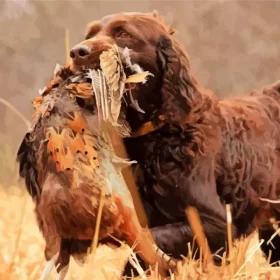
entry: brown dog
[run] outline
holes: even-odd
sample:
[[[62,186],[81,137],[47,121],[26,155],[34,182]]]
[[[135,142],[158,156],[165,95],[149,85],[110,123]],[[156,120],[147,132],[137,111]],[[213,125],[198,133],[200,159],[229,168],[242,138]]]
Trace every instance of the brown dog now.
[[[126,147],[131,159],[138,162],[135,166],[135,175],[150,222],[151,229],[155,239],[160,248],[176,257],[187,253],[187,243],[193,241],[193,234],[186,220],[184,210],[189,205],[195,206],[199,211],[212,253],[226,245],[226,215],[223,202],[232,203],[233,215],[233,234],[235,238],[250,234],[253,230],[266,224],[267,228],[261,231],[261,236],[266,236],[274,231],[268,221],[269,216],[279,216],[279,205],[260,201],[260,197],[276,199],[279,192],[280,101],[280,81],[261,90],[239,98],[228,98],[220,100],[212,93],[200,87],[191,74],[188,56],[182,46],[173,35],[173,31],[154,13],[123,13],[108,16],[89,24],[85,40],[71,49],[72,69],[99,68],[99,55],[116,43],[121,50],[126,47],[130,48],[131,62],[136,63],[153,74],[145,84],[136,87],[133,94],[143,112],[139,112],[124,102],[127,120],[133,131],[132,137],[125,139]],[[280,260],[277,250],[273,250],[272,260]]]

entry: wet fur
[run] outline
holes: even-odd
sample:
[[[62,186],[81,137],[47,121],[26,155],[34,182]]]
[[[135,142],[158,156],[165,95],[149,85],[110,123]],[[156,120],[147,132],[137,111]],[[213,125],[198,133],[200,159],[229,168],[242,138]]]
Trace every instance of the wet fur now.
[[[154,74],[154,78],[149,78],[149,82],[136,88],[134,93],[145,114],[136,111],[128,106],[126,110],[126,118],[135,132],[147,121],[158,122],[157,116],[161,114],[165,116],[166,122],[164,126],[144,136],[125,139],[126,148],[131,159],[138,162],[134,167],[134,172],[145,209],[148,215],[151,229],[157,243],[162,250],[177,257],[187,254],[187,243],[193,241],[193,234],[184,213],[186,206],[194,206],[198,209],[209,244],[213,253],[221,247],[225,248],[227,239],[225,203],[232,203],[233,221],[233,238],[237,239],[258,229],[261,237],[274,232],[268,220],[272,215],[279,219],[279,205],[260,201],[260,197],[277,199],[279,193],[280,93],[280,81],[239,98],[218,99],[215,94],[199,85],[191,73],[188,56],[180,43],[172,36],[173,32],[158,15],[137,13],[131,14],[124,14],[110,15],[98,22],[88,26],[85,44],[95,51],[83,60],[74,62],[75,68],[80,65],[95,66],[99,63],[95,52],[104,50],[113,42],[121,48],[128,46],[131,50],[131,60]],[[120,38],[115,35],[118,27],[133,35],[132,38]],[[272,260],[280,259],[277,250],[273,250]],[[269,247],[263,246],[264,251],[267,255]]]
[[[130,158],[138,162],[134,167],[134,174],[139,187],[139,191],[149,219],[149,225],[158,246],[165,252],[177,257],[187,254],[187,243],[193,241],[193,234],[185,215],[184,209],[188,206],[194,206],[198,209],[212,253],[225,246],[227,236],[225,203],[232,203],[233,221],[233,235],[235,239],[259,229],[261,237],[273,232],[268,220],[270,216],[279,217],[279,205],[259,201],[260,197],[277,199],[279,190],[280,96],[280,82],[240,98],[227,98],[221,101],[210,91],[206,90],[198,84],[191,73],[187,54],[179,42],[172,36],[173,32],[157,15],[136,13],[113,15],[89,25],[85,43],[93,52],[84,59],[72,63],[71,70],[76,70],[82,65],[89,67],[99,67],[99,54],[115,43],[121,48],[128,46],[131,50],[131,61],[138,64],[155,75],[147,83],[136,88],[134,92],[140,106],[146,114],[138,112],[133,108],[124,106],[126,118],[134,132],[146,122],[151,121],[157,123],[157,116],[163,114],[166,118],[166,124],[156,131],[140,137],[125,139],[125,144]],[[34,150],[21,155],[21,172],[34,196],[38,188],[34,179],[37,175],[32,163]],[[130,39],[116,38],[116,30],[121,26],[134,36]],[[273,259],[279,259],[277,250],[273,250]],[[25,144],[19,149],[30,149]],[[267,254],[269,247],[263,247]]]

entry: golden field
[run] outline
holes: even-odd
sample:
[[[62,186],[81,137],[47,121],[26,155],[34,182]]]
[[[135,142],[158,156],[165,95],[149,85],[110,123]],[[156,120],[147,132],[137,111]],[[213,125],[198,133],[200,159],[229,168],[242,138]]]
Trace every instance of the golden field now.
[[[15,186],[11,186],[7,188],[0,186],[0,280],[34,280],[39,278],[44,266],[44,242],[37,227],[33,210],[33,203],[23,187]],[[220,279],[280,279],[280,269],[270,267],[262,256],[258,244],[257,233],[246,239],[235,244],[233,259],[232,264],[233,274],[232,278],[230,276],[230,266],[223,265],[220,267],[209,266],[203,269],[203,265],[200,261],[196,261],[186,258],[184,264],[179,264],[179,275],[173,275],[170,280],[205,279],[217,280]],[[78,265],[75,261],[71,260],[70,267],[66,280],[83,279],[109,280],[120,279],[123,266],[129,255],[129,249],[123,248],[114,250],[104,245],[98,248],[93,262],[89,262],[83,267]],[[151,276],[145,279],[157,279],[155,271]],[[55,279],[55,271],[52,272],[51,279]]]
[[[229,93],[240,94],[263,86],[279,78],[279,60],[275,59],[280,56],[279,39],[279,17],[280,1],[245,1],[207,0],[169,1],[165,0],[129,1],[107,1],[69,0],[59,1],[1,0],[0,5],[1,34],[0,49],[1,66],[0,70],[1,92],[0,96],[12,103],[26,116],[31,116],[32,106],[28,105],[32,95],[47,82],[55,61],[63,63],[65,54],[64,43],[64,30],[69,27],[71,45],[78,43],[87,23],[108,14],[123,11],[137,11],[150,12],[155,8],[167,18],[172,25],[178,29],[179,35],[190,55],[193,69],[202,83],[213,90],[219,96],[224,96]],[[15,173],[14,156],[15,152],[7,143],[17,145],[26,129],[15,115],[1,107],[0,114],[0,280],[11,280],[39,279],[44,266],[44,242],[38,230],[33,212],[33,204],[22,185],[18,184],[14,178]],[[257,234],[236,244],[235,253],[232,263],[234,275],[233,279],[280,279],[280,269],[270,267],[262,257],[258,245]],[[98,247],[94,265],[80,267],[72,260],[66,280],[75,279],[119,279],[123,265],[128,256],[127,249],[114,251],[106,246]],[[185,264],[181,266],[179,275],[170,280],[205,279],[217,280],[230,278],[230,269],[224,265],[218,268],[209,268],[202,272],[201,263],[187,259]],[[55,279],[55,273],[53,273],[51,279]],[[156,279],[155,275],[148,279]]]

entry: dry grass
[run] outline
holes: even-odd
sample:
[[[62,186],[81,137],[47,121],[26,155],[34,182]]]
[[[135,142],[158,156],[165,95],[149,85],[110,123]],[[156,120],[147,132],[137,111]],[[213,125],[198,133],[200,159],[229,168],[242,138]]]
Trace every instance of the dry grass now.
[[[33,212],[33,204],[28,195],[17,186],[12,186],[7,189],[0,185],[0,279],[23,280],[34,280],[39,278],[44,265],[44,258],[43,254],[44,242],[38,230]],[[277,268],[271,268],[263,258],[259,249],[257,235],[254,235],[238,243],[233,250],[233,268],[235,275],[234,279],[280,279],[280,270]],[[67,280],[82,279],[96,279],[100,280],[115,279],[120,279],[121,270],[129,255],[129,249],[123,248],[114,250],[106,246],[100,246],[97,250],[93,265],[90,261],[85,267],[81,267],[72,259]],[[173,280],[202,279],[210,279],[214,280],[225,279],[230,279],[230,271],[228,266],[215,267],[211,265],[205,266],[201,261],[194,261],[189,258],[179,268],[179,275],[170,278]],[[146,279],[157,279],[155,272],[154,275]],[[52,273],[51,279],[55,279],[55,273]]]

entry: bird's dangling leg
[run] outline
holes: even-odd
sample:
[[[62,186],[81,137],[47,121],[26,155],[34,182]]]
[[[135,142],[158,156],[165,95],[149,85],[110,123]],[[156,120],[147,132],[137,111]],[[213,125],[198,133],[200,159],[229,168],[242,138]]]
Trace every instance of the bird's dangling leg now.
[[[71,239],[63,239],[62,237],[61,241],[60,252],[55,264],[57,270],[58,276],[57,274],[56,280],[64,280],[68,271],[70,259],[71,248],[72,242],[71,244]]]
[[[67,274],[69,267],[69,263],[68,265],[63,267],[58,273],[56,279],[57,280],[64,280]]]
[[[51,272],[55,265],[55,263],[58,257],[58,253],[56,254],[48,261],[47,261],[41,276],[40,279],[41,280],[47,280]]]

